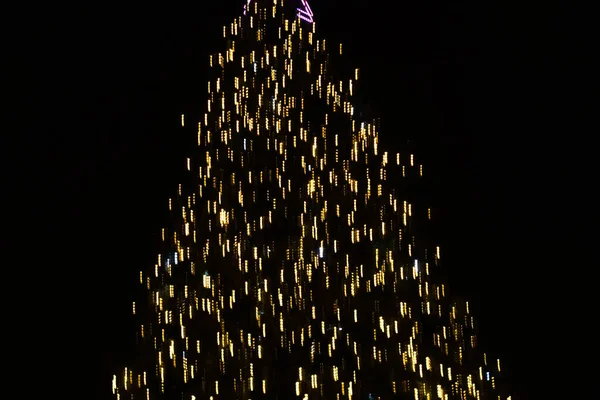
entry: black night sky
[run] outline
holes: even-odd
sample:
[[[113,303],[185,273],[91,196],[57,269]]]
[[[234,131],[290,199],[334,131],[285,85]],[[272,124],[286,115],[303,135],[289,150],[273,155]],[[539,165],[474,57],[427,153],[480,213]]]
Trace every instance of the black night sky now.
[[[241,11],[242,0],[200,1],[193,6],[173,3],[140,3],[137,7],[100,3],[38,10],[18,33],[29,44],[18,51],[23,60],[21,94],[28,108],[42,110],[27,116],[28,140],[35,153],[34,184],[43,194],[36,201],[34,218],[45,223],[38,237],[48,237],[49,255],[59,249],[61,257],[50,257],[46,268],[63,267],[41,274],[59,285],[50,312],[59,314],[57,323],[41,322],[49,332],[60,365],[50,367],[64,377],[72,373],[79,394],[62,386],[63,397],[83,399],[109,399],[112,370],[127,358],[135,329],[128,320],[139,270],[152,264],[159,231],[166,219],[167,199],[175,190],[192,138],[181,136],[180,115],[185,112],[192,121],[205,110],[208,54],[220,50],[221,26]],[[542,52],[526,17],[496,5],[467,2],[332,0],[311,0],[319,33],[333,41],[342,42],[362,72],[365,107],[381,118],[383,142],[396,147],[410,139],[425,162],[425,171],[434,175],[435,205],[442,209],[442,257],[449,270],[451,291],[470,300],[479,324],[480,343],[491,355],[500,357],[511,374],[516,399],[539,399],[539,389],[570,367],[548,361],[551,340],[544,338],[554,321],[539,299],[549,288],[543,276],[548,266],[543,254],[547,246],[541,234],[549,227],[540,193],[557,175],[542,174],[545,148],[533,115],[540,113],[540,72],[529,64]]]

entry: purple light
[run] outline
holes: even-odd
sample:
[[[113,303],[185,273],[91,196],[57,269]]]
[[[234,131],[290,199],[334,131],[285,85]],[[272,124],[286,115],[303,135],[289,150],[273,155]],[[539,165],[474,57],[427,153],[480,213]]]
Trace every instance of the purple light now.
[[[298,17],[307,22],[312,23],[313,23],[313,14],[310,5],[309,5],[307,0],[300,0],[304,8],[303,9],[299,8],[297,10],[298,14]]]
[[[313,13],[311,8],[307,0],[300,0],[302,4],[302,7],[297,8],[297,16],[301,19],[309,23],[313,23]],[[247,0],[246,4],[244,6],[243,14],[246,15],[248,7],[252,1],[253,0]]]
[[[299,18],[309,23],[312,23],[313,21],[311,17],[303,16],[305,15],[300,14],[300,13],[299,11],[298,16]]]
[[[247,11],[248,4],[249,6],[252,0],[247,0],[246,4],[244,5],[244,9],[243,14],[246,15]]]

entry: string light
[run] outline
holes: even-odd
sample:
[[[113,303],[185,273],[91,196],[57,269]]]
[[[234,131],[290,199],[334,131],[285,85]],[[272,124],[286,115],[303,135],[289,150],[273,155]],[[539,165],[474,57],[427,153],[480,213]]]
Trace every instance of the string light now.
[[[243,14],[222,28],[228,44],[224,52],[209,57],[213,78],[208,84],[208,106],[194,133],[198,146],[184,166],[192,182],[178,187],[177,195],[168,200],[174,228],[161,230],[166,250],[139,280],[148,294],[149,307],[133,302],[134,316],[142,321],[137,338],[145,355],[136,368],[126,368],[112,377],[112,390],[116,398],[143,399],[179,398],[183,399],[256,398],[396,398],[400,393],[419,399],[504,399],[495,386],[500,373],[500,361],[488,364],[479,352],[468,304],[448,299],[440,274],[440,245],[418,238],[413,226],[429,226],[434,219],[428,206],[410,203],[408,193],[395,191],[396,181],[421,179],[423,168],[415,154],[396,155],[380,150],[377,122],[362,119],[351,101],[358,85],[359,69],[336,80],[331,71],[343,50],[316,36],[312,10],[307,0],[299,0],[295,14],[289,15],[284,4],[293,0],[245,0]],[[182,130],[190,128],[181,115]]]

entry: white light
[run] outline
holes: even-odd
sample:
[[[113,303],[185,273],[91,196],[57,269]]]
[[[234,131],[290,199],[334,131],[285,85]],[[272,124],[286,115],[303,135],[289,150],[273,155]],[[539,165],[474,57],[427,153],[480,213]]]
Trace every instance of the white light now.
[[[322,245],[319,249],[319,257],[322,258],[323,258],[324,250],[323,246]]]

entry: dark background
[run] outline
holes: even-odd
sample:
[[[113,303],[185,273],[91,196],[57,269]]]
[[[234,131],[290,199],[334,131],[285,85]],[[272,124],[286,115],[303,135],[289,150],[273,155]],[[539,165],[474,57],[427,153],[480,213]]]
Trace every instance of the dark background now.
[[[199,1],[196,6],[146,3],[135,7],[102,3],[73,6],[48,5],[21,12],[22,20],[11,33],[18,63],[13,76],[26,114],[17,122],[28,129],[24,137],[30,155],[21,166],[38,195],[23,199],[38,228],[28,251],[39,257],[39,293],[51,294],[37,306],[34,325],[44,334],[34,347],[51,350],[39,367],[64,397],[108,399],[112,370],[127,359],[135,330],[129,318],[139,270],[152,264],[160,227],[165,223],[168,196],[174,192],[184,165],[188,140],[179,127],[181,114],[198,115],[204,111],[208,54],[221,50],[222,26],[241,11],[242,0]],[[426,162],[425,172],[433,175],[443,225],[442,254],[454,293],[470,300],[479,323],[480,342],[492,357],[502,358],[516,394],[513,399],[539,399],[550,381],[560,382],[567,366],[552,335],[562,323],[548,310],[563,307],[555,273],[567,266],[552,256],[548,239],[562,213],[550,199],[565,194],[562,145],[549,133],[559,122],[547,98],[565,83],[543,67],[555,61],[547,48],[558,46],[560,41],[542,37],[559,29],[553,18],[493,3],[484,5],[465,2],[333,0],[311,2],[320,35],[341,43],[362,70],[362,85],[367,87],[364,101],[382,119],[382,139],[393,147],[411,139]]]

